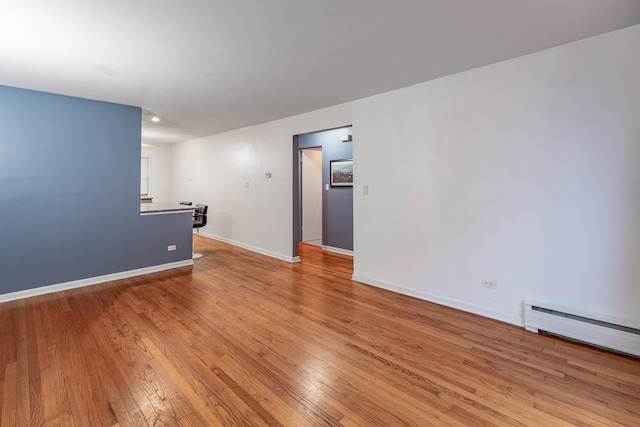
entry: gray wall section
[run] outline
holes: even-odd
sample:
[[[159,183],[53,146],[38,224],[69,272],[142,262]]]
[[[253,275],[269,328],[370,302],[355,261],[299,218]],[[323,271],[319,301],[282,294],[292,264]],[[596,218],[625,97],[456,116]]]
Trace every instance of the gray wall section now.
[[[341,134],[352,134],[351,126],[341,128],[299,135],[294,138],[294,174],[298,169],[298,150],[303,148],[322,147],[323,161],[323,245],[349,250],[353,250],[353,187],[329,187],[328,191],[324,190],[325,186],[330,183],[329,169],[331,160],[352,159],[352,142],[343,143],[340,139]],[[294,188],[294,196],[298,194],[298,188]],[[297,254],[297,245],[294,245],[294,254]],[[294,182],[294,187],[299,183]],[[293,223],[299,223],[299,219]],[[294,209],[296,204],[294,200]]]
[[[141,217],[139,212],[141,109],[133,107],[0,86],[0,294],[12,292],[190,259],[192,248],[191,217],[189,213]],[[166,247],[176,243],[177,251],[168,252]]]

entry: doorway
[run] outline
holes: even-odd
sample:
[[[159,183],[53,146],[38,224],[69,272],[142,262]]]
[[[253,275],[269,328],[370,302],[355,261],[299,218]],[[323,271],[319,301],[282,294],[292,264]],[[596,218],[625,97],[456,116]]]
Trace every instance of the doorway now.
[[[334,185],[330,172],[333,163],[352,162],[353,153],[352,146],[352,126],[348,126],[293,136],[293,261],[300,261],[298,245],[302,242],[313,240],[321,245],[322,250],[353,256],[353,189],[352,185],[342,183]],[[321,164],[321,182],[319,186],[314,184],[308,193],[302,186],[314,182],[316,178],[303,178],[303,162],[309,161],[307,172],[315,167],[310,163],[317,161]],[[319,190],[321,196],[306,209],[303,205],[313,199]],[[311,226],[307,221],[317,221]],[[315,156],[319,157],[313,160],[309,157]],[[318,216],[320,216],[320,221],[318,226]]]
[[[322,242],[322,147],[314,147],[300,150],[301,159],[300,164],[301,169],[300,173],[301,179],[301,242],[321,246]]]

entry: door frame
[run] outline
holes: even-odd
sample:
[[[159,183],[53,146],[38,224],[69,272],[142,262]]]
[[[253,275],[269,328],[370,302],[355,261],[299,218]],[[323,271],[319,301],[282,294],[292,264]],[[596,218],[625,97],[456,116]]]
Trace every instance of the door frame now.
[[[302,236],[301,230],[302,224],[301,218],[302,214],[302,205],[301,200],[302,196],[301,179],[301,154],[299,146],[299,136],[345,128],[354,126],[351,124],[340,126],[298,134],[293,136],[293,151],[292,160],[293,164],[292,183],[293,189],[292,193],[293,217],[293,230],[292,247],[293,261],[296,262],[300,261],[299,255],[298,244],[301,242]],[[321,146],[310,146],[301,149],[320,147]]]
[[[313,227],[305,230],[305,225],[310,225],[309,219],[313,212],[309,212],[306,207],[307,203],[315,198],[308,192],[320,189],[320,213],[319,220],[320,234],[319,239],[323,240],[322,228],[323,224],[324,212],[323,206],[324,200],[322,169],[323,146],[309,147],[299,148],[300,158],[300,174],[301,178],[300,183],[300,228],[301,232],[300,239],[303,243],[309,239],[308,233]],[[309,172],[312,166],[307,162],[312,162],[309,151],[320,153],[319,177],[315,176],[309,177]],[[314,190],[310,190],[309,184],[313,187],[318,186]]]

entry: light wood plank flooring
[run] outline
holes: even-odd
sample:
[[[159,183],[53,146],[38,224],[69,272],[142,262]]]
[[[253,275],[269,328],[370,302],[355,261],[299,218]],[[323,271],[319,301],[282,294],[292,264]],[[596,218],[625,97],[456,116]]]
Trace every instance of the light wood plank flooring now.
[[[193,249],[204,254],[193,266],[0,305],[0,427],[15,426],[382,426],[505,425],[528,426],[640,426],[640,361],[552,338],[533,334],[512,326],[350,281],[352,258],[301,245],[302,263],[293,265],[195,235]]]

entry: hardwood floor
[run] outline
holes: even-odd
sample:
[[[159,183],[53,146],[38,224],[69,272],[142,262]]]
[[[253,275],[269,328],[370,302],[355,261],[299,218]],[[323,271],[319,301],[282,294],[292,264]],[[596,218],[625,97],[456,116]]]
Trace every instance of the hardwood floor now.
[[[293,265],[194,235],[194,249],[204,254],[193,266],[0,305],[0,426],[215,426],[219,425],[348,426],[533,425],[640,426],[640,361],[552,338],[533,334],[516,327],[350,281],[352,259],[305,244],[301,248],[302,263]]]

